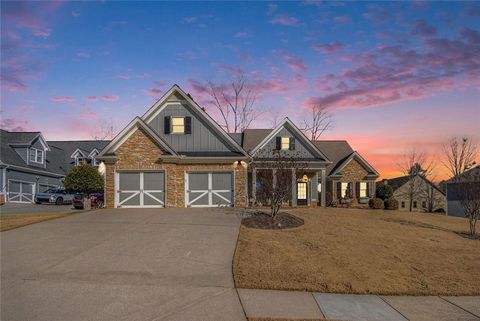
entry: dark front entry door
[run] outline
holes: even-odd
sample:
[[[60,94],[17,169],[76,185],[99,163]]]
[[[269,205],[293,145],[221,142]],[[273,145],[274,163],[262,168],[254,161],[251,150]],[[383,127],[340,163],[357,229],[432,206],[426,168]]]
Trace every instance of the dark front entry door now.
[[[297,205],[307,205],[307,194],[308,196],[307,187],[307,183],[305,182],[297,182]]]

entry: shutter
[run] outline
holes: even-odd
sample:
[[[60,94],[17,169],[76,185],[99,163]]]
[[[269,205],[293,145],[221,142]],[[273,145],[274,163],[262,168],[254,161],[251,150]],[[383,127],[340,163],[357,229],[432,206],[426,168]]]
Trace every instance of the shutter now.
[[[337,182],[337,198],[341,198],[342,197],[341,190],[341,182]]]
[[[185,134],[191,134],[192,130],[191,125],[192,125],[192,121],[191,117],[187,116],[186,118],[185,116]]]
[[[276,137],[276,150],[281,150],[281,137]]]
[[[166,134],[170,134],[171,130],[171,117],[169,116],[165,116],[164,119],[164,133]]]
[[[367,187],[366,196],[369,197],[370,197],[370,182],[366,182],[366,189]]]
[[[360,198],[360,182],[355,182],[356,186],[355,184],[355,198],[358,199]]]
[[[294,137],[290,137],[289,140],[289,150],[295,150],[295,139]]]

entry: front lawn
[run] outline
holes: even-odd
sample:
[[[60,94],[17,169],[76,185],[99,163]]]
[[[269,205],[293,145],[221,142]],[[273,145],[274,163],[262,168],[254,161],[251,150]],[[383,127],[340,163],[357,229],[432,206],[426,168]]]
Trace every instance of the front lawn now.
[[[306,224],[298,228],[282,230],[263,230],[241,226],[234,262],[234,278],[237,287],[288,290],[300,290],[339,293],[358,293],[426,295],[480,295],[480,240],[473,240],[456,233],[468,231],[468,223],[465,219],[429,214],[392,211],[326,208],[296,209],[288,211],[303,219]]]
[[[0,231],[5,231],[32,224],[37,223],[44,221],[63,217],[68,216],[74,214],[71,210],[70,212],[58,213],[44,213],[26,214],[4,215],[0,215]]]

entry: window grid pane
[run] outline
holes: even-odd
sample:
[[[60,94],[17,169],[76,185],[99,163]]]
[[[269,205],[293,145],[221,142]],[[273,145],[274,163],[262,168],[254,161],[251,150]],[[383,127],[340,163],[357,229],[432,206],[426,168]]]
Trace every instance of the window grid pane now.
[[[289,148],[289,141],[290,143],[289,137],[281,137],[281,149],[284,150],[288,150]]]
[[[367,183],[365,182],[360,182],[360,187],[359,196],[362,197],[367,197]]]
[[[184,117],[173,117],[172,120],[172,132],[175,133],[184,133]]]

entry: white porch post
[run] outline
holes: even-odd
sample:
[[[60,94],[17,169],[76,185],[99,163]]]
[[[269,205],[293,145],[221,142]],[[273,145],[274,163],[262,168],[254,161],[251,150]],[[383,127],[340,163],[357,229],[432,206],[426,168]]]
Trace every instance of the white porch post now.
[[[321,171],[321,206],[324,207],[326,206],[326,193],[327,189],[326,182],[326,171],[327,170],[323,169]]]
[[[256,203],[256,173],[257,169],[255,168],[253,168],[252,173],[252,180],[251,185],[252,183],[252,189],[251,187],[252,193],[251,197],[253,200],[253,204],[251,205],[255,205]]]
[[[314,175],[311,180],[311,204],[309,205],[312,205],[316,203],[315,207],[316,206],[318,205],[318,172],[315,172]]]
[[[292,168],[292,202],[292,206],[296,206],[297,205],[296,190],[296,169],[294,168]]]

